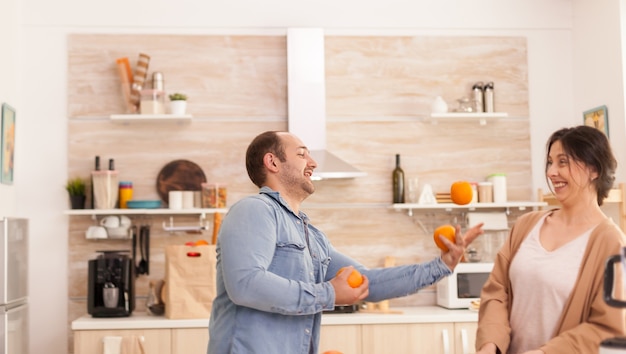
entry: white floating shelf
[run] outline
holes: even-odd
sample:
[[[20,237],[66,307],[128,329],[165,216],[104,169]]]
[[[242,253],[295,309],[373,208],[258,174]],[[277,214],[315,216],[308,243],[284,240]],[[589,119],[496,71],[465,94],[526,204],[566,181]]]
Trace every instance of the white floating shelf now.
[[[205,214],[224,213],[228,212],[228,208],[204,208],[182,209],[154,208],[156,209],[133,209],[129,208],[127,209],[77,209],[65,210],[63,214],[76,216],[85,215],[90,216],[103,215],[199,215],[204,216]]]
[[[131,122],[166,122],[170,121],[179,122],[189,122],[193,119],[192,115],[185,115],[163,114],[117,114],[110,116],[110,120],[114,122],[128,123]]]
[[[491,120],[504,118],[508,117],[508,113],[502,112],[491,112],[493,113],[477,112],[468,113],[462,112],[452,112],[448,113],[433,113],[430,115],[431,121],[433,124],[440,120],[478,120],[481,125],[486,125],[487,120]]]
[[[549,205],[545,202],[511,201],[513,202],[499,203],[474,203],[466,205],[459,205],[452,203],[422,204],[410,203],[392,204],[391,208],[398,210],[407,210],[411,212],[414,210],[421,210],[425,211],[432,210],[443,210],[447,211],[458,210],[466,210],[471,211],[485,209],[508,209],[517,208],[520,210],[524,210],[527,208],[544,207]]]

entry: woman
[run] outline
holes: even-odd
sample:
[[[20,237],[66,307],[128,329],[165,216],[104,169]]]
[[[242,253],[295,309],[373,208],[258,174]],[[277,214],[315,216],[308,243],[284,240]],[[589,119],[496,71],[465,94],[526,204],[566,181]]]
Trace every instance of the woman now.
[[[613,185],[616,162],[607,138],[601,131],[587,126],[560,129],[551,135],[547,143],[546,177],[554,194],[561,205],[560,209],[527,213],[520,217],[512,229],[509,237],[497,256],[492,273],[482,289],[476,345],[477,354],[507,353],[511,354],[596,353],[602,339],[626,334],[625,310],[609,307],[603,300],[602,285],[605,259],[614,254],[618,254],[626,242],[624,234],[603,212],[600,207]]]

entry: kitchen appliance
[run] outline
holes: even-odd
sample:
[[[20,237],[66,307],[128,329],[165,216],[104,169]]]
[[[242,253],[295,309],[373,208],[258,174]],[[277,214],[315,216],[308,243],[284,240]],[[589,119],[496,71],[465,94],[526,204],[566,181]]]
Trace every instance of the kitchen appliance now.
[[[451,275],[440,280],[436,285],[437,291],[437,305],[450,309],[463,308],[469,308],[472,301],[480,299],[480,294],[483,286],[487,280],[493,268],[493,263],[459,263]]]
[[[368,175],[326,150],[326,107],[324,30],[320,28],[289,28],[287,32],[288,82],[288,125],[289,131],[299,137],[309,148],[310,154],[317,163],[317,167],[313,173],[311,180],[317,180],[335,178],[353,178]]]
[[[626,292],[626,247],[621,249],[621,254],[609,257],[606,262],[604,277],[604,300],[611,306],[619,308],[626,308],[626,301],[614,297],[615,264],[621,262],[622,268],[622,283]],[[626,354],[626,337],[616,337],[602,341],[599,350],[599,354]],[[619,292],[623,295],[625,292]]]
[[[97,251],[101,254],[88,262],[88,313],[95,317],[126,317],[131,315],[135,307],[135,272],[133,260],[124,253],[129,251],[122,250],[120,251]]]
[[[334,306],[333,310],[327,310],[323,311],[323,314],[339,314],[350,313],[354,313],[359,311],[359,306],[358,304],[354,304],[352,305],[338,305]]]
[[[0,276],[0,353],[13,354],[29,353],[28,345],[29,341],[28,318],[28,220],[21,218],[5,218],[0,218],[0,265],[1,269]]]

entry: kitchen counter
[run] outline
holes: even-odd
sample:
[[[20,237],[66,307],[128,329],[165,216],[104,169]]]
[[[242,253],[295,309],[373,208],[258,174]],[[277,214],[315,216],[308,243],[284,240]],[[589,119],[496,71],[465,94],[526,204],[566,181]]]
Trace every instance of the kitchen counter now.
[[[403,323],[433,323],[456,322],[478,322],[478,313],[467,309],[451,310],[436,306],[422,306],[420,307],[407,307],[391,308],[392,313],[379,313],[363,312],[332,314],[323,314],[322,319],[322,325],[398,324]],[[194,328],[208,328],[209,319],[168,319],[163,316],[152,316],[142,312],[137,312],[129,317],[115,318],[94,318],[89,315],[83,316],[73,321],[71,325],[72,330],[102,330],[135,329]]]

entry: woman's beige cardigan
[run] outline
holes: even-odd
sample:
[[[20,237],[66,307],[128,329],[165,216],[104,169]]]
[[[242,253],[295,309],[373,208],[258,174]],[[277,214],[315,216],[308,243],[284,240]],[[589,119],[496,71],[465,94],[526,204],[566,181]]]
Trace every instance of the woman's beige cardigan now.
[[[584,354],[597,353],[601,341],[607,338],[626,335],[626,310],[608,306],[603,298],[603,276],[607,257],[620,253],[620,249],[626,245],[626,237],[611,220],[607,220],[595,228],[590,237],[582,261],[582,265],[570,297],[565,304],[552,339],[540,348],[547,354]],[[506,241],[496,258],[493,271],[482,289],[476,344],[476,350],[480,349],[485,343],[494,342],[501,353],[507,353],[510,343],[511,328],[509,322],[509,315],[514,298],[509,277],[509,267],[513,258],[521,243],[542,216],[551,211],[535,211],[523,215],[517,220]],[[621,282],[616,282],[616,289],[622,289]],[[527,311],[535,311],[530,307]],[[531,288],[534,284],[528,284]]]

